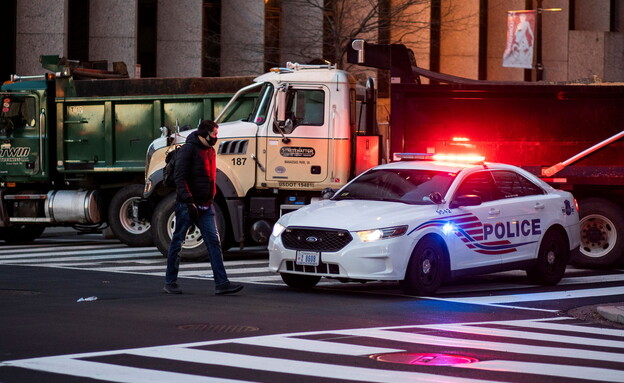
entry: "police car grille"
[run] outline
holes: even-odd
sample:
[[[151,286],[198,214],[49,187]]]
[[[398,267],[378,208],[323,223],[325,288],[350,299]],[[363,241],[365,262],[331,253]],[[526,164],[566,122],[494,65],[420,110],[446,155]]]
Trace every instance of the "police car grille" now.
[[[286,248],[294,250],[306,250],[332,252],[338,251],[345,247],[352,239],[350,232],[343,230],[324,230],[312,229],[288,228],[282,235],[282,242]]]

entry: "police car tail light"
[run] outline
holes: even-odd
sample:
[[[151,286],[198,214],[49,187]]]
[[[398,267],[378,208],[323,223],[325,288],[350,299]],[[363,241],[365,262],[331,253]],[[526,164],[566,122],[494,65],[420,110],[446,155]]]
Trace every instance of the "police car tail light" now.
[[[273,228],[272,234],[274,237],[278,237],[285,229],[285,226],[284,226],[279,223],[275,223],[274,227]]]
[[[382,239],[394,238],[406,234],[408,226],[395,226],[397,227],[392,227],[361,231],[356,232],[360,238],[364,242],[370,242]]]
[[[579,212],[579,206],[578,202],[576,198],[574,198],[574,205],[577,212]]]

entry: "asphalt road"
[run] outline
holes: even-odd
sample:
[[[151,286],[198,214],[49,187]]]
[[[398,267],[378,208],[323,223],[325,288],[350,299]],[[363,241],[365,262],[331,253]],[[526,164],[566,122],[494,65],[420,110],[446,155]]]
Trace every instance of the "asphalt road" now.
[[[357,381],[444,381],[549,382],[624,381],[624,330],[611,324],[594,323],[591,309],[582,320],[569,315],[579,308],[624,301],[623,270],[591,271],[569,269],[561,285],[547,288],[530,285],[521,273],[503,273],[460,280],[444,288],[436,298],[405,296],[393,283],[355,284],[325,283],[310,291],[296,291],[258,271],[267,256],[261,251],[241,252],[225,260],[232,280],[242,280],[246,289],[234,296],[215,296],[208,263],[183,265],[187,273],[180,281],[185,293],[176,297],[162,292],[164,260],[148,250],[128,249],[114,242],[86,236],[75,242],[62,235],[45,238],[29,247],[0,246],[0,365],[0,382],[188,382],[221,381],[300,382]],[[92,296],[98,297],[95,301],[77,302]]]

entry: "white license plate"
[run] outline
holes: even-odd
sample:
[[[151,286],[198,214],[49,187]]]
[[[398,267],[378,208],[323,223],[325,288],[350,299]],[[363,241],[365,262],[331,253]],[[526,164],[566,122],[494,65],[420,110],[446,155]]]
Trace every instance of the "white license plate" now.
[[[297,251],[296,258],[296,265],[313,266],[318,266],[320,259],[320,252],[304,251]]]

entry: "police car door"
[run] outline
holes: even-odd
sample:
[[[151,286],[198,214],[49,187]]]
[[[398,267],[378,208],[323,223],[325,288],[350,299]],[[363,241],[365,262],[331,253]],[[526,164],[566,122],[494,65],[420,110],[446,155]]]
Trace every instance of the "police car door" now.
[[[268,187],[278,187],[282,189],[304,189],[313,188],[314,184],[324,180],[328,177],[329,118],[326,106],[330,105],[330,93],[325,86],[290,86],[286,92],[286,100],[283,105],[286,119],[281,124],[277,123],[268,128],[267,137],[266,182]]]
[[[501,263],[501,254],[505,251],[500,248],[502,242],[491,233],[487,233],[486,228],[494,227],[501,218],[498,203],[495,199],[496,194],[494,182],[489,171],[483,170],[468,174],[461,182],[453,195],[452,201],[456,201],[461,196],[480,196],[482,203],[477,206],[461,206],[456,209],[452,209],[452,215],[455,219],[454,224],[459,230],[455,231],[460,241],[456,241],[455,252],[451,252],[451,264],[452,270],[458,270],[472,268],[493,266]]]
[[[500,211],[500,221],[487,230],[493,238],[502,241],[508,241],[515,245],[502,255],[502,262],[507,263],[535,258],[540,239],[545,229],[542,225],[546,224],[544,215],[547,210],[545,206],[545,191],[540,187],[516,172],[509,170],[493,170],[492,175],[495,183],[498,202],[496,209]]]

